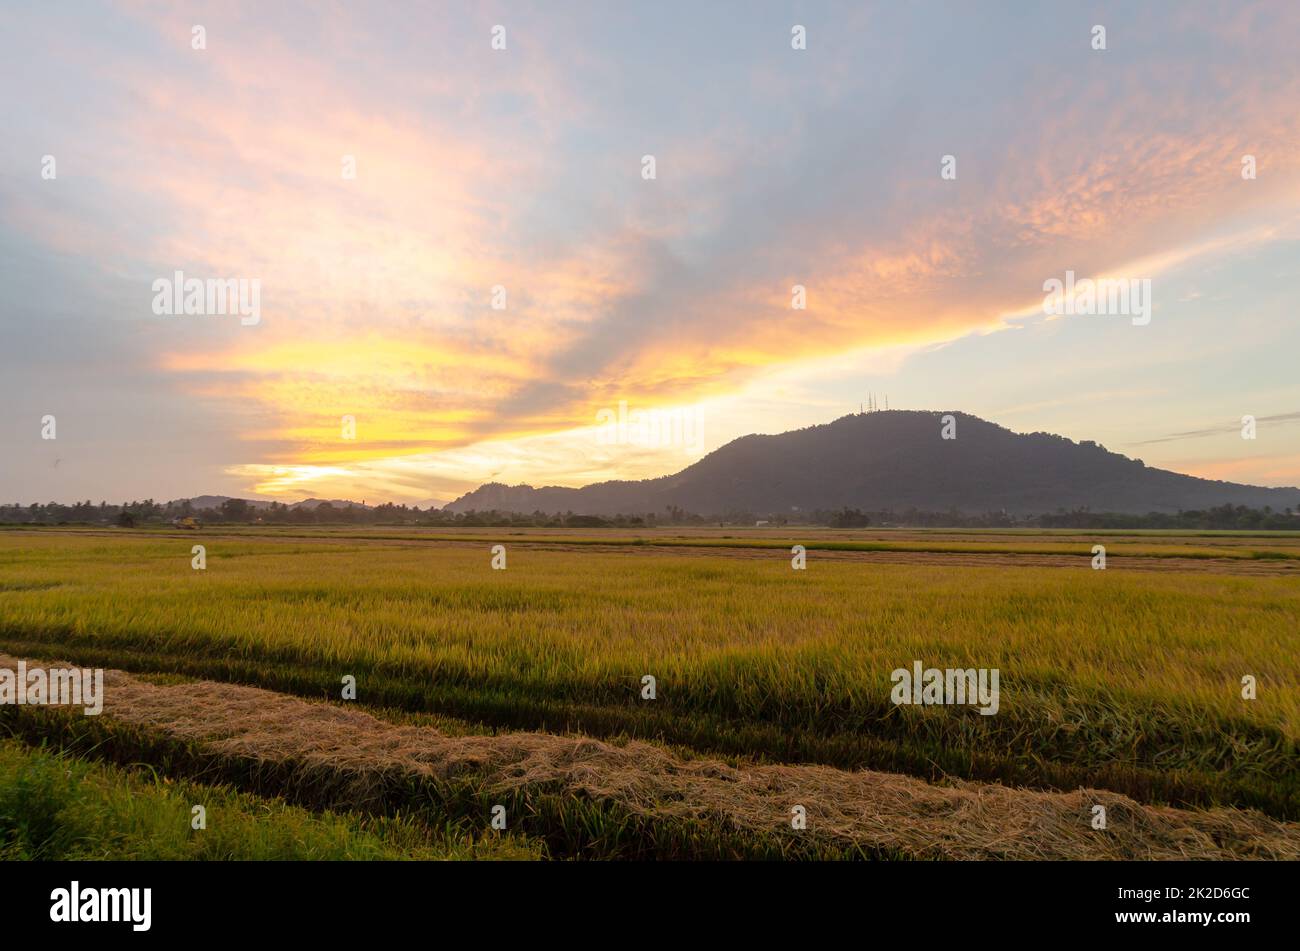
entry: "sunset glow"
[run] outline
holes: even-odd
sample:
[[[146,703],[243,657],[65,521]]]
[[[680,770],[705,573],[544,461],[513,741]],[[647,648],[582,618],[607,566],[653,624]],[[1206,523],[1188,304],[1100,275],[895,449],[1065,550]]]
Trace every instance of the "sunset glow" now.
[[[1226,437],[1190,448],[1160,436],[1292,412],[1300,405],[1292,290],[1300,244],[1300,73],[1286,42],[1300,14],[1284,6],[1227,8],[1214,34],[1176,7],[1113,8],[1110,50],[1095,56],[1070,25],[1026,11],[1014,31],[958,6],[952,28],[931,36],[924,8],[884,6],[809,13],[809,55],[791,56],[786,16],[772,7],[737,20],[718,7],[686,18],[578,3],[546,18],[530,7],[359,18],[346,7],[223,5],[183,14],[162,3],[93,4],[90,15],[53,17],[19,6],[0,11],[7,85],[35,72],[38,47],[61,53],[8,116],[0,194],[7,294],[3,356],[7,441],[46,411],[68,416],[57,454],[24,454],[4,481],[13,499],[152,493],[445,501],[489,479],[563,485],[668,474],[691,462],[673,448],[601,448],[592,438],[598,414],[623,402],[644,411],[688,406],[707,417],[707,450],[750,432],[774,432],[830,420],[887,391],[898,408],[958,408],[1021,431],[1046,430],[1144,455],[1147,463],[1270,485],[1300,484],[1300,421],[1278,422],[1253,446]],[[1066,273],[1152,280],[1151,325],[1044,314],[1042,284]],[[250,328],[231,317],[151,314],[149,282],[180,269],[188,274],[260,280],[262,320]],[[488,31],[505,17],[509,50],[489,49]],[[935,47],[927,57],[901,57],[899,37]],[[58,157],[57,179],[37,179],[45,153]],[[210,44],[191,49],[191,24],[202,18]],[[956,179],[940,178],[941,157],[952,154]],[[793,286],[806,288],[806,310],[791,308]],[[642,178],[642,156],[655,155],[656,178]],[[1245,154],[1257,157],[1257,177],[1242,178]],[[343,416],[355,418],[355,438],[340,437]],[[96,413],[95,433],[70,421]],[[1266,49],[1276,68],[1254,69]]]

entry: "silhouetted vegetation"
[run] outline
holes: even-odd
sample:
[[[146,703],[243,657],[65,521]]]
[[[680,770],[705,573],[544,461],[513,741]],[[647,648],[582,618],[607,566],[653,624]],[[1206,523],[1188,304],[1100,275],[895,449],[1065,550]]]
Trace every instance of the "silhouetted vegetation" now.
[[[162,504],[149,500],[117,504],[84,502],[0,506],[0,524],[109,525],[125,528],[170,525],[174,519],[194,517],[204,524],[251,524],[296,525],[334,524],[475,527],[609,528],[722,525],[752,526],[762,521],[771,527],[808,525],[838,528],[891,527],[1215,530],[1300,530],[1300,515],[1288,507],[1283,511],[1227,505],[1206,509],[1142,515],[1096,512],[1084,509],[1021,517],[1002,512],[967,514],[954,510],[934,512],[914,508],[865,512],[855,508],[782,514],[739,511],[702,515],[671,507],[660,513],[601,516],[573,513],[483,511],[453,512],[386,503],[378,506],[336,505],[326,501],[310,507],[227,498],[218,506],[196,509],[188,499]]]

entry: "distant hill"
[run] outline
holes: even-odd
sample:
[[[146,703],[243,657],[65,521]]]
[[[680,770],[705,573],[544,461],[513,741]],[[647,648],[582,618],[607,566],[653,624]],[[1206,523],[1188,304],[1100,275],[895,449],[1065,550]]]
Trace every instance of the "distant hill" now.
[[[223,503],[231,499],[232,497],[220,495],[205,495],[190,498],[189,501],[193,509],[197,510],[208,509],[219,509]],[[262,509],[267,508],[270,503],[265,501],[249,499],[245,500],[251,508]],[[186,499],[178,499],[166,504],[171,505],[178,505],[184,503]]]
[[[363,504],[346,500],[329,500],[311,498],[297,502],[289,504],[289,508],[301,508],[313,509],[328,501],[334,508],[345,508],[351,506],[358,508],[372,508]],[[223,503],[234,497],[219,495],[204,495],[188,499],[194,510],[210,509],[219,509]],[[268,508],[272,504],[268,501],[246,499],[247,504],[254,509],[261,510]],[[168,505],[178,505],[183,503],[186,499],[176,499]]]
[[[299,508],[314,509],[323,504],[329,504],[335,508],[346,508],[350,506],[369,510],[370,506],[348,500],[331,499],[331,500],[311,498],[295,503],[291,504],[289,508]]]
[[[849,415],[826,424],[775,435],[750,435],[735,440],[675,474],[649,480],[604,482],[580,488],[485,485],[447,504],[446,511],[571,512],[594,515],[659,512],[674,506],[688,512],[707,515],[736,511],[767,513],[843,508],[948,511],[976,514],[993,511],[1030,515],[1086,507],[1096,512],[1141,514],[1206,508],[1225,504],[1300,508],[1300,489],[1259,487],[1204,479],[1153,468],[1089,441],[1078,442],[1048,433],[1020,434],[968,414],[954,413],[957,439],[941,440],[941,413],[898,410]]]

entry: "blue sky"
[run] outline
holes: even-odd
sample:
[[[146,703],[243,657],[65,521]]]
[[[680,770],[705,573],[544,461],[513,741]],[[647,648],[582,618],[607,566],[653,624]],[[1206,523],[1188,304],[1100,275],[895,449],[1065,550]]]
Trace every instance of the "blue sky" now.
[[[269,498],[450,499],[486,480],[564,485],[666,474],[737,436],[826,422],[885,392],[895,408],[962,409],[1021,431],[1050,430],[1196,475],[1272,485],[1300,485],[1300,336],[1291,293],[1300,264],[1300,8],[1282,2],[1250,4],[403,4],[8,4],[0,12],[0,68],[7,132],[0,144],[0,499],[167,498],[212,492]],[[1066,274],[1151,281],[1151,322],[1042,313],[1043,283]],[[154,314],[152,282],[180,270],[190,277],[259,281],[262,317]],[[595,437],[598,414],[622,403],[646,411],[690,411],[703,423],[704,445],[610,445]],[[1256,440],[1240,438],[1242,415],[1259,419]],[[790,307],[792,285],[807,287],[807,310]],[[43,416],[57,417],[57,439],[41,439]],[[807,49],[791,49],[793,25],[806,27]],[[940,177],[942,156],[955,156],[956,180]],[[493,26],[505,27],[506,50],[491,48]],[[1094,49],[1094,26],[1106,27],[1106,50]],[[1257,177],[1242,178],[1244,155],[1254,156]],[[355,419],[356,438],[341,437],[342,417]],[[656,178],[642,177],[645,154],[655,156]]]

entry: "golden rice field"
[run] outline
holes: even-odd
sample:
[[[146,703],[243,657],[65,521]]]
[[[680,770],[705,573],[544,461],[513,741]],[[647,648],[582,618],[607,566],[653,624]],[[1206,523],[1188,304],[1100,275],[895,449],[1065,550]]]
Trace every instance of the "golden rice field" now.
[[[733,529],[628,531],[214,528],[196,532],[53,529],[0,531],[0,651],[20,657],[115,668],[172,682],[225,681],[365,709],[391,722],[432,724],[459,735],[522,731],[653,742],[681,757],[717,757],[738,768],[798,764],[909,775],[934,782],[979,781],[1032,790],[1104,789],[1152,806],[1252,808],[1281,821],[1300,819],[1300,539],[1285,534],[1003,533]],[[1000,707],[991,717],[967,706],[896,706],[891,700],[891,672],[920,660],[926,667],[999,669]],[[67,733],[0,707],[1,722],[30,742]],[[807,569],[792,570],[789,548],[806,545]],[[1107,570],[1092,570],[1092,544],[1107,548]],[[491,546],[505,545],[507,568],[493,570]],[[356,677],[356,701],[340,699],[345,676]],[[195,543],[206,547],[206,569],[190,566]],[[1258,682],[1255,700],[1241,695],[1246,675]],[[149,745],[137,737],[122,746],[136,756]],[[645,676],[655,677],[655,699],[642,697]]]

